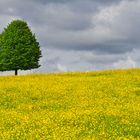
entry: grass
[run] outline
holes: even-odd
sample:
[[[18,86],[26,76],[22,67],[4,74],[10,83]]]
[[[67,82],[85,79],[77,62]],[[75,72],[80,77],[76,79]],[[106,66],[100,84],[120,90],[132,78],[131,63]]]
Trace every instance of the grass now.
[[[133,69],[131,70],[121,70],[109,71],[78,73],[69,73],[36,75],[18,76],[19,77],[11,76],[4,76],[0,77],[0,139],[11,140],[75,140],[88,140],[92,139],[99,140],[122,140],[131,139],[140,140],[140,69]]]

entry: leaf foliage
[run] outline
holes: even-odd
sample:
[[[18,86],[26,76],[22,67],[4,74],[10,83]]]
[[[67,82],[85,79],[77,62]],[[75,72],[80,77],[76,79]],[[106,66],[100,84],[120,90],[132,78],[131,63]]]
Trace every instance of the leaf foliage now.
[[[7,26],[1,34],[0,37],[0,71],[19,70],[27,70],[36,68],[40,67],[39,63],[39,59],[41,56],[41,52],[39,44],[39,41],[38,43],[34,34],[33,34],[25,21],[19,20],[14,20]]]

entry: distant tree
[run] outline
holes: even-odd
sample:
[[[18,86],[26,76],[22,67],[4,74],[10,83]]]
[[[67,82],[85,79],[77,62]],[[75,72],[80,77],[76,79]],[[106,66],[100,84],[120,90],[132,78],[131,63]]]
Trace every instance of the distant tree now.
[[[18,70],[28,70],[40,67],[39,63],[39,59],[41,56],[41,52],[39,44],[36,39],[34,34],[32,34],[32,33],[26,22],[21,20],[14,20],[8,25],[0,35],[0,71],[9,71],[13,70],[15,71],[15,75],[18,75]]]

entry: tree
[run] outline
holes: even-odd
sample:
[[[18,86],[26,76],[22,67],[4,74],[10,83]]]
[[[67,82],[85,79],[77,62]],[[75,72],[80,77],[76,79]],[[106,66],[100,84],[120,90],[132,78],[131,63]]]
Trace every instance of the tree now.
[[[28,70],[40,67],[39,63],[39,59],[41,56],[41,52],[39,44],[36,39],[34,34],[32,34],[32,33],[26,22],[21,20],[14,20],[8,25],[0,35],[0,71],[9,71],[14,70],[16,75],[18,74],[18,70]]]

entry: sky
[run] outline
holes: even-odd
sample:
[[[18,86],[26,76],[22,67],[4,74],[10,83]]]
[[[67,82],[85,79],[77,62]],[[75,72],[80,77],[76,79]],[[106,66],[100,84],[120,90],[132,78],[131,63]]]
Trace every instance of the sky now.
[[[40,73],[55,72],[78,71],[86,71],[103,70],[110,69],[131,68],[140,67],[140,26],[140,0],[0,0],[0,33],[13,19],[21,19],[27,21],[27,22],[33,33],[35,33],[37,39],[40,44],[43,56],[40,60],[41,67],[37,69],[27,72]]]

